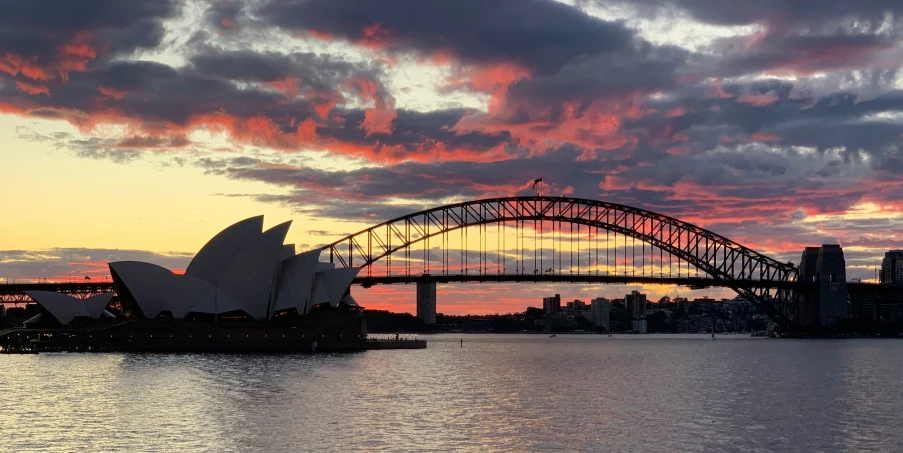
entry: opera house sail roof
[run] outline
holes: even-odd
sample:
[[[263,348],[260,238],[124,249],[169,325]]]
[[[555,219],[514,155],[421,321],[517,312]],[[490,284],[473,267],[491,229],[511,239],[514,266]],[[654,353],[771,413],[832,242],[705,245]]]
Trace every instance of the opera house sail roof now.
[[[336,269],[329,263],[319,263],[319,249],[295,255],[294,244],[283,244],[291,222],[282,223],[263,232],[263,216],[257,216],[239,222],[225,229],[208,241],[190,262],[184,274],[177,274],[165,268],[149,263],[126,261],[108,263],[124,311],[136,316],[153,319],[166,312],[174,318],[183,318],[190,313],[219,314],[239,312],[258,320],[268,319],[283,311],[294,310],[299,314],[307,314],[315,305],[327,303],[334,307],[340,304],[357,305],[347,290],[360,268]]]
[[[61,324],[68,324],[73,320],[80,317],[96,319],[114,316],[105,310],[115,294],[111,292],[92,296],[85,299],[80,299],[61,293],[45,291],[26,291],[27,295],[33,299],[44,311],[54,318]],[[43,317],[43,313],[25,322],[30,323],[38,317]]]

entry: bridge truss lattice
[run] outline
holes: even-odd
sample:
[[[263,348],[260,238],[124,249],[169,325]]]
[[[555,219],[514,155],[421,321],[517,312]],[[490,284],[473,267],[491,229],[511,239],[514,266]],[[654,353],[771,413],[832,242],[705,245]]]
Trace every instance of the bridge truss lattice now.
[[[715,233],[675,218],[638,208],[602,201],[561,197],[510,197],[470,201],[428,209],[384,222],[353,234],[323,247],[321,256],[341,267],[365,267],[357,282],[367,284],[412,282],[431,278],[437,281],[597,281],[635,280],[671,282],[682,279],[705,281],[706,285],[727,287],[761,308],[774,322],[792,329],[796,315],[798,269],[791,263],[782,263]]]

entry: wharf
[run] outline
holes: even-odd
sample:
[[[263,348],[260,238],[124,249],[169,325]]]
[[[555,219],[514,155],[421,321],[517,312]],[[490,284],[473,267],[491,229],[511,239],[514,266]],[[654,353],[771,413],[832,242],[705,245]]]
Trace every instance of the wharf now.
[[[364,350],[378,350],[401,349],[427,349],[427,344],[426,340],[412,340],[369,340],[364,343]]]

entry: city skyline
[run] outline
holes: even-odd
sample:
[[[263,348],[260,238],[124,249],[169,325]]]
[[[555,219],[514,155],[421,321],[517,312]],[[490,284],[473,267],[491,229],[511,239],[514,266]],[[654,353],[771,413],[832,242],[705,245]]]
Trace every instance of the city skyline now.
[[[648,209],[702,226],[776,259],[798,263],[804,247],[836,242],[843,246],[848,278],[874,279],[887,250],[898,249],[903,227],[900,147],[903,143],[903,49],[900,32],[903,5],[895,2],[756,2],[741,6],[684,0],[608,1],[435,2],[265,1],[95,1],[76,6],[42,1],[0,5],[0,180],[5,218],[0,236],[0,279],[104,277],[109,261],[140,260],[182,271],[207,238],[236,221],[256,215],[295,221],[287,239],[305,252],[388,219],[453,202],[496,196],[535,195],[534,182],[541,177],[543,195],[597,199]],[[734,297],[729,290],[692,291],[663,285],[439,285],[439,313],[520,312],[542,294],[572,294],[583,301],[641,290],[653,301],[664,295]],[[414,312],[415,285],[355,288],[355,297],[367,308]]]

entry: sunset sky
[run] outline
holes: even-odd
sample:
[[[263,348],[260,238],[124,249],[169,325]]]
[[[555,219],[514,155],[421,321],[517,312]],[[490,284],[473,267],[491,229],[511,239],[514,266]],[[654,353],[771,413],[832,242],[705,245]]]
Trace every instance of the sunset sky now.
[[[844,246],[849,278],[874,279],[874,263],[903,240],[903,0],[759,0],[742,2],[707,0],[263,0],[259,1],[33,0],[0,2],[0,280],[103,277],[109,260],[142,260],[181,270],[209,237],[238,220],[264,213],[267,227],[292,219],[288,240],[304,252],[374,224],[429,207],[485,197],[532,195],[531,182],[540,176],[547,184],[544,194],[604,200],[639,207],[695,223],[780,260],[798,262],[803,247],[835,242]],[[439,313],[487,313],[519,311],[559,292],[564,300],[622,296],[637,286],[511,285],[470,284],[439,287]],[[413,312],[413,285],[352,289],[363,306]],[[664,295],[731,296],[730,292],[654,286],[643,288],[653,300]]]

